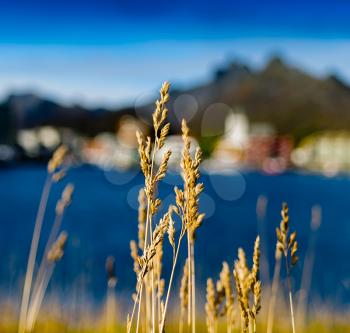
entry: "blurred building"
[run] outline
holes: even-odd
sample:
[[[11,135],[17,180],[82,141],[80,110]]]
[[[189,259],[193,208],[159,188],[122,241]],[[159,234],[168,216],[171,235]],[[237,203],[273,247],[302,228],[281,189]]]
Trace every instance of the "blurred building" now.
[[[137,118],[130,116],[125,116],[120,119],[117,129],[116,127],[117,139],[120,144],[130,148],[131,149],[137,149],[138,145],[136,134],[137,131],[139,131],[145,135],[147,135],[148,126]]]
[[[247,166],[264,170],[265,172],[274,173],[282,172],[291,166],[291,153],[293,149],[293,141],[291,137],[286,135],[277,135],[272,125],[268,123],[256,123],[251,125],[251,130],[248,144],[246,148],[245,157],[245,163]]]
[[[292,160],[295,165],[299,167],[314,171],[320,171],[330,175],[346,171],[350,171],[350,132],[328,131],[316,133],[304,139],[292,153]]]
[[[82,157],[85,162],[96,165],[104,169],[122,169],[129,168],[136,164],[136,150],[126,146],[119,143],[115,134],[111,133],[102,133],[91,139],[87,139],[82,149]]]
[[[249,141],[245,154],[245,166],[261,169],[269,173],[276,173],[284,171],[291,166],[291,155],[293,148],[293,139],[289,136],[280,136],[273,135],[269,136],[252,136]]]
[[[62,142],[62,137],[59,131],[53,127],[49,126],[44,126],[31,129],[24,129],[18,130],[16,137],[17,144],[19,145],[24,152],[26,156],[31,157],[41,157],[46,155],[50,155],[53,150]]]
[[[288,136],[282,136],[276,135],[275,131],[271,124],[267,123],[254,123],[250,124],[246,115],[242,112],[232,113],[226,118],[225,127],[225,133],[222,138],[218,143],[212,157],[212,161],[209,165],[219,165],[223,168],[246,167],[258,169],[273,173],[280,172],[291,166],[291,154],[293,147],[293,140]]]
[[[159,152],[156,153],[155,158],[155,164],[160,165],[163,156],[167,151],[171,150],[171,155],[169,159],[168,166],[171,169],[177,170],[180,168],[180,164],[182,156],[183,149],[184,147],[183,140],[181,135],[169,135],[165,141],[164,145]],[[194,157],[196,149],[199,147],[198,143],[192,136],[190,139],[191,144],[190,151],[191,156]]]
[[[225,122],[225,132],[222,138],[218,143],[212,157],[217,161],[221,161],[223,163],[228,166],[230,165],[234,166],[243,162],[244,154],[245,149],[249,139],[249,123],[248,119],[245,114],[240,112],[236,113],[233,112],[228,115]]]

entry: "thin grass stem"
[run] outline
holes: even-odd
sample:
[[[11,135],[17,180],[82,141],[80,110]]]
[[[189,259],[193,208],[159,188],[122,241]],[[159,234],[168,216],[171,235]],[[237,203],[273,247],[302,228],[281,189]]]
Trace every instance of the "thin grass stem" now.
[[[46,209],[49,196],[52,184],[52,176],[48,172],[45,182],[42,193],[38,210],[35,223],[28,261],[24,284],[21,304],[19,322],[18,333],[24,333],[26,330],[26,323],[28,312],[28,308],[31,290],[36,259],[38,247],[41,231]]]

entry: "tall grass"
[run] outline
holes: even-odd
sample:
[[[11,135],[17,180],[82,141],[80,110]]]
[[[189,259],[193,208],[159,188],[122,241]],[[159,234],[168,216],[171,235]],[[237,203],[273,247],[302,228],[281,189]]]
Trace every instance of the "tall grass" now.
[[[48,284],[52,273],[55,262],[61,259],[63,252],[63,248],[67,238],[66,234],[61,234],[55,243],[54,241],[59,231],[65,208],[70,204],[71,197],[73,190],[72,185],[67,186],[63,193],[61,198],[56,207],[56,217],[47,243],[45,249],[39,270],[33,284],[34,270],[37,259],[37,252],[47,205],[52,185],[62,179],[66,172],[67,167],[65,163],[68,151],[67,146],[60,146],[55,152],[48,164],[46,180],[43,188],[35,223],[29,254],[23,289],[18,328],[18,333],[23,333],[32,331]]]
[[[298,258],[296,254],[298,249],[298,244],[296,240],[296,232],[290,233],[288,207],[286,203],[284,203],[282,209],[281,216],[282,214],[282,220],[280,224],[280,228],[276,228],[277,240],[277,251],[280,251],[285,260],[285,267],[287,276],[288,290],[290,308],[291,316],[291,320],[293,333],[296,331],[295,326],[295,321],[293,299],[292,293],[291,278],[291,270],[293,266],[295,266],[298,261]]]
[[[196,289],[195,266],[195,236],[197,228],[201,225],[204,217],[198,210],[199,198],[200,194],[203,190],[203,184],[199,183],[199,167],[201,160],[201,153],[198,148],[192,157],[190,153],[191,143],[187,123],[183,120],[182,125],[183,151],[180,165],[183,182],[183,189],[175,187],[175,204],[170,206],[154,229],[152,221],[161,203],[160,198],[155,198],[155,190],[157,183],[165,177],[171,152],[166,152],[158,169],[155,170],[154,159],[155,153],[163,146],[169,131],[169,124],[165,122],[168,111],[166,104],[169,99],[169,84],[165,82],[160,91],[160,97],[156,104],[156,108],[153,117],[154,139],[150,137],[143,137],[142,133],[137,133],[139,145],[140,166],[145,178],[145,185],[139,196],[139,247],[142,252],[140,256],[135,242],[131,242],[131,254],[134,260],[134,270],[137,275],[137,282],[132,313],[128,316],[127,331],[131,331],[137,305],[138,305],[135,333],[139,331],[141,314],[146,318],[144,328],[145,332],[164,332],[165,324],[180,249],[185,235],[187,239],[187,258],[183,272],[180,291],[180,310],[179,331],[182,333],[184,329],[184,315],[187,310],[188,326],[192,333],[196,333]],[[217,319],[224,314],[226,319],[228,333],[233,330],[234,322],[234,299],[237,298],[242,332],[250,331],[255,333],[257,329],[257,317],[261,307],[261,283],[259,275],[260,267],[260,237],[258,236],[254,245],[253,264],[250,270],[248,266],[243,248],[239,250],[238,259],[231,271],[228,264],[224,263],[220,278],[215,286],[213,280],[209,279],[207,283],[207,299],[206,308],[208,332],[214,333],[217,331]],[[296,250],[295,233],[288,239],[288,222],[283,209],[284,223],[281,223],[281,231],[277,233],[278,237],[278,249],[285,254],[289,279],[288,251],[291,251],[292,264],[295,264],[295,254]],[[173,257],[170,277],[167,283],[161,278],[161,271],[163,255],[163,243],[166,232],[173,251]],[[264,219],[266,204],[264,200],[256,209],[260,220]],[[173,217],[179,218],[181,225],[181,229],[176,238]],[[142,307],[144,285],[146,290],[146,304]],[[155,308],[157,308],[158,325],[156,325]],[[293,307],[291,302],[293,329],[294,321]],[[236,287],[236,296],[234,295],[233,280]],[[162,289],[159,293],[160,281],[162,281]],[[165,300],[162,299],[165,284]],[[158,288],[157,299],[154,293]],[[222,305],[225,298],[226,304]],[[150,295],[147,290],[151,290]]]
[[[202,225],[204,216],[199,209],[200,195],[205,188],[200,181],[201,150],[197,148],[192,154],[190,131],[185,119],[181,124],[183,147],[180,165],[183,185],[174,188],[175,200],[169,207],[165,207],[163,216],[159,218],[159,212],[162,202],[158,192],[158,184],[166,177],[171,151],[164,152],[160,164],[156,165],[155,156],[161,152],[170,129],[170,125],[167,120],[170,83],[164,83],[160,90],[160,98],[156,101],[153,116],[153,135],[145,137],[141,132],[137,133],[140,166],[144,176],[144,187],[139,191],[138,232],[138,240],[130,242],[131,256],[134,262],[134,271],[136,275],[136,284],[131,306],[125,325],[119,324],[115,319],[117,306],[115,291],[116,284],[115,263],[113,258],[108,258],[106,264],[108,282],[104,331],[123,331],[140,333],[187,332],[195,333],[205,330],[202,321],[198,321],[196,278],[195,244],[197,229]],[[262,304],[263,287],[269,290],[269,286],[262,285],[260,275],[261,265],[268,265],[264,234],[267,201],[266,197],[260,197],[257,204],[257,214],[259,221],[259,233],[252,248],[251,260],[242,248],[238,248],[238,255],[232,266],[224,261],[217,280],[213,277],[208,278],[206,289],[206,303],[199,313],[205,313],[206,330],[210,333],[227,332],[256,333],[266,331],[272,333],[274,325],[280,322],[280,316],[275,319],[276,305],[279,295],[278,290],[283,260],[284,261],[288,285],[289,313],[293,333],[296,329],[291,278],[292,268],[298,263],[296,232],[291,233],[287,204],[283,204],[281,213],[282,220],[276,231],[277,240],[274,270],[269,303],[267,320],[259,320]],[[64,211],[70,202],[73,189],[70,185],[64,191],[56,209],[56,215],[41,263],[33,285],[34,268],[37,257],[37,250],[47,203],[52,183],[62,177],[64,172],[61,167],[66,153],[65,148],[60,148],[49,163],[48,177],[43,190],[35,225],[24,286],[20,315],[18,333],[24,333],[35,329],[40,307],[55,264],[62,256],[67,235],[63,234],[57,238],[60,229]],[[179,271],[182,276],[178,293],[174,291],[174,281]],[[171,249],[171,260],[167,261],[163,252],[169,247],[164,246],[165,241],[169,243]],[[170,317],[170,307],[180,306],[174,323],[174,317]],[[180,253],[186,253],[184,266],[179,268]],[[167,266],[171,276],[166,280],[163,275],[163,266]],[[265,283],[270,282],[268,268],[263,279]],[[303,288],[309,290],[309,281],[304,278]],[[178,231],[175,227],[176,221],[180,226]],[[261,256],[259,247],[265,248]],[[215,232],[222,232],[218,225]],[[179,300],[174,298],[179,293]],[[206,243],[211,246],[209,238]]]

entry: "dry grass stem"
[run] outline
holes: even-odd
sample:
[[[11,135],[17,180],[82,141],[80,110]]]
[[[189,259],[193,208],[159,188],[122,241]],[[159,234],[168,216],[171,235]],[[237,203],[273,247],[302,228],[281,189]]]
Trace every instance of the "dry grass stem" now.
[[[62,145],[54,152],[53,156],[49,162],[47,167],[48,173],[43,189],[37,214],[30,248],[25,277],[20,310],[18,333],[24,333],[26,330],[26,326],[30,296],[32,288],[33,277],[38,247],[47,204],[51,188],[53,182],[61,179],[64,175],[60,169],[63,164],[68,153],[67,147]]]
[[[260,258],[260,239],[258,235],[254,244],[253,263],[251,270],[248,268],[245,254],[242,248],[238,250],[238,260],[235,262],[234,275],[237,293],[237,296],[241,314],[242,331],[246,333],[251,326],[253,333],[256,333],[256,326],[257,316],[261,308],[261,281],[259,280]]]
[[[292,329],[294,333],[296,332],[295,326],[295,322],[293,302],[292,294],[291,281],[291,277],[290,275],[292,267],[295,266],[298,261],[297,253],[298,245],[296,238],[296,232],[290,233],[288,207],[286,203],[284,203],[281,212],[282,220],[280,224],[280,228],[276,228],[277,242],[277,248],[285,258],[285,263],[287,278],[289,294],[289,300],[291,316]]]

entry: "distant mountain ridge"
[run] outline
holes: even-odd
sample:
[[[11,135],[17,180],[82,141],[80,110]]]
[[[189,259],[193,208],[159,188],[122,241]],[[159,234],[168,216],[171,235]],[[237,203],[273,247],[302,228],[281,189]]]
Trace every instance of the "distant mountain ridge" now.
[[[230,108],[239,107],[245,111],[250,121],[257,122],[270,122],[276,129],[278,133],[288,133],[298,139],[315,131],[325,129],[350,130],[350,87],[336,76],[320,79],[288,65],[280,58],[272,58],[263,70],[256,71],[241,63],[234,62],[225,68],[218,69],[210,82],[187,90],[179,90],[175,87],[171,93],[170,110],[174,105],[176,113],[169,113],[174,133],[179,131],[180,118],[190,116],[190,125],[196,135],[203,134],[203,130],[210,132],[214,135],[223,132],[224,120]],[[121,116],[125,114],[149,118],[153,110],[153,104],[142,106],[136,110],[132,107],[115,110],[99,109],[87,109],[80,106],[66,107],[52,101],[28,94],[29,95],[12,95],[2,104],[2,109],[6,108],[12,113],[18,128],[28,128],[43,125],[51,125],[61,127],[68,127],[89,135],[94,135],[103,131],[113,131]],[[179,97],[191,95],[191,98],[181,98],[181,103],[177,103]],[[195,110],[192,102],[195,101]]]

